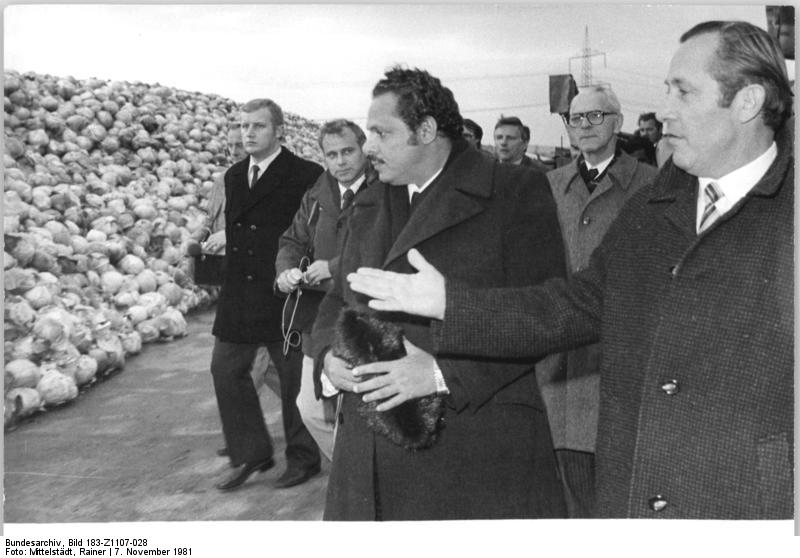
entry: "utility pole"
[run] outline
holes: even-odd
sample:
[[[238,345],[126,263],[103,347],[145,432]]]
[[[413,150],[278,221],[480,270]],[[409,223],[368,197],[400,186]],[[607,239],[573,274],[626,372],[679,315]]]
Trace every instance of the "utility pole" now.
[[[585,31],[584,42],[582,51],[580,55],[569,57],[569,72],[572,73],[572,69],[571,65],[573,59],[582,59],[581,82],[581,86],[588,86],[593,84],[592,67],[591,58],[595,56],[603,56],[604,68],[606,67],[606,52],[594,51],[590,48],[588,25],[585,25]]]

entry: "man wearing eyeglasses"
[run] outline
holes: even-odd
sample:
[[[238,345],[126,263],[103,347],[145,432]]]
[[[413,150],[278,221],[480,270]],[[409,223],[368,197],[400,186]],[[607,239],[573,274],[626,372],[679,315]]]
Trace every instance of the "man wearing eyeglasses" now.
[[[657,173],[657,169],[636,159],[618,148],[617,135],[623,124],[620,103],[610,86],[590,86],[582,89],[572,100],[569,113],[564,119],[571,145],[576,145],[581,153],[573,162],[549,172],[547,176],[557,206],[570,275],[586,267],[592,252],[598,245],[626,201],[645,185],[651,183]],[[573,519],[590,517],[594,499],[594,457],[599,405],[599,368],[601,352],[599,343],[549,357],[560,362],[560,366],[541,366],[538,376],[546,404],[569,514]]]
[[[363,148],[366,138],[364,131],[352,121],[340,119],[326,122],[320,130],[318,141],[328,168],[305,195],[291,225],[280,238],[276,266],[276,287],[283,293],[290,296],[284,311],[284,329],[288,336],[293,331],[302,333],[303,369],[297,404],[302,419],[321,451],[328,459],[332,459],[333,443],[333,412],[327,413],[325,407],[333,404],[331,388],[324,390],[322,385],[327,377],[314,377],[313,355],[310,335],[320,302],[331,286],[333,277],[338,273],[339,252],[354,199],[365,191],[376,179],[374,172],[367,175],[368,165]]]

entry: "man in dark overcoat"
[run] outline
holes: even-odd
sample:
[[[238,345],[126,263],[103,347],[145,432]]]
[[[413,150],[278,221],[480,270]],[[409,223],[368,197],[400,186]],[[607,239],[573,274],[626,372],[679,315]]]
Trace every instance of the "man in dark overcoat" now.
[[[437,318],[432,328],[438,354],[528,356],[600,341],[603,346],[597,450],[597,517],[756,519],[790,519],[793,515],[794,426],[793,399],[794,360],[793,267],[794,167],[791,121],[792,94],[782,54],[768,33],[746,22],[706,22],[684,33],[667,75],[667,94],[659,116],[674,154],[652,186],[644,188],[628,202],[585,268],[567,282],[556,280],[524,289],[477,290],[445,279],[415,254],[409,254],[420,273],[399,278],[373,271],[354,277],[350,287],[382,299],[370,304],[383,310],[401,310]]]
[[[257,99],[244,104],[241,115],[243,143],[249,157],[233,165],[225,175],[225,234],[227,244],[224,277],[212,332],[216,337],[212,355],[211,369],[228,455],[234,468],[229,477],[216,486],[223,491],[239,487],[253,472],[267,470],[273,466],[273,447],[249,371],[259,346],[265,345],[279,374],[283,423],[287,446],[286,450],[287,470],[276,482],[277,487],[293,486],[320,472],[320,458],[317,446],[303,424],[295,403],[300,383],[302,353],[294,347],[284,355],[282,345],[281,319],[283,300],[273,294],[274,267],[279,237],[290,224],[304,193],[323,171],[316,163],[299,158],[280,144],[284,133],[282,110],[270,99]]]
[[[394,68],[376,85],[368,117],[368,138],[365,149],[382,181],[355,199],[334,288],[323,300],[313,334],[314,348],[333,384],[343,392],[324,516],[328,520],[407,520],[562,517],[565,513],[544,406],[535,380],[533,360],[471,359],[442,355],[433,360],[429,322],[401,314],[377,314],[380,319],[402,326],[413,363],[408,376],[390,367],[372,371],[380,375],[365,381],[328,350],[333,338],[332,308],[365,308],[366,299],[348,290],[344,276],[364,265],[400,272],[409,271],[404,254],[414,246],[436,262],[447,276],[476,287],[527,285],[564,272],[564,257],[553,199],[543,174],[492,160],[468,145],[462,137],[462,119],[451,91],[425,71]],[[437,441],[429,448],[412,451],[373,431],[356,408],[361,397],[383,401],[378,411],[437,392],[445,400],[443,427]]]

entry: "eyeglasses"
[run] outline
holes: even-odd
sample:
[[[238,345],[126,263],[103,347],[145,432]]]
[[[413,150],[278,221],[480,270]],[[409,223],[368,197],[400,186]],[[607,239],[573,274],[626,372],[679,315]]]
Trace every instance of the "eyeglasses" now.
[[[572,113],[563,119],[570,127],[577,128],[582,126],[585,118],[591,126],[603,124],[605,116],[618,114],[614,112],[606,112],[597,110],[599,111],[591,111],[583,113]]]

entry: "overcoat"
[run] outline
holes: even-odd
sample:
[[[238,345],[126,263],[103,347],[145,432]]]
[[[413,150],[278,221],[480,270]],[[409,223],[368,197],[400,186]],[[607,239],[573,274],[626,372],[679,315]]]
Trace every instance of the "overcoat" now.
[[[327,260],[331,277],[338,273],[340,248],[345,235],[347,219],[352,211],[352,205],[345,210],[341,210],[341,196],[337,180],[328,172],[324,172],[303,196],[300,206],[291,223],[279,240],[279,249],[275,263],[276,277],[286,270],[298,267],[302,257],[309,257],[310,261]],[[298,331],[310,334],[319,305],[324,295],[331,287],[333,281],[330,277],[313,286],[300,286],[303,292],[298,303],[294,325]],[[374,173],[369,172],[356,195],[361,196],[375,179]],[[308,356],[313,356],[309,342],[304,339],[303,352]]]
[[[405,520],[501,518],[563,517],[565,513],[546,416],[535,378],[533,360],[474,359],[442,354],[436,356],[450,393],[446,400],[443,431],[432,448],[411,452],[370,431],[355,408],[360,394],[343,393],[324,517],[329,520]],[[407,187],[377,184],[355,200],[333,289],[322,302],[313,334],[316,353],[321,354],[332,341],[332,320],[343,306],[365,308],[366,298],[349,290],[344,277],[362,265],[400,272],[411,272],[406,256],[409,249],[416,248],[448,277],[476,287],[531,284],[564,273],[563,249],[553,200],[544,175],[524,168],[499,163],[456,141],[447,165],[409,217]],[[428,321],[397,313],[380,316],[401,325],[410,342],[427,351],[433,350]]]
[[[601,339],[603,349],[597,459],[598,515],[602,517],[756,519],[793,517],[793,395],[794,391],[793,276],[794,161],[792,140],[787,132],[778,141],[778,158],[746,197],[699,236],[695,232],[697,179],[668,162],[652,187],[645,188],[628,203],[592,257],[590,265],[567,283],[555,280],[530,289],[477,291],[448,283],[445,321],[435,327],[438,350],[466,354],[501,354],[521,356],[569,348]]]
[[[599,244],[624,205],[640,188],[653,182],[658,170],[620,150],[593,190],[589,192],[578,170],[582,158],[578,157],[570,163],[549,172],[547,176],[558,210],[558,215],[565,246],[568,274],[576,273],[588,265],[591,254]],[[598,343],[556,355],[561,366],[547,368],[542,366],[538,377],[547,409],[555,448],[594,453],[598,420],[601,347]]]
[[[225,342],[258,344],[281,340],[281,318],[283,299],[273,294],[278,239],[291,223],[303,195],[323,171],[321,166],[296,156],[282,146],[281,152],[262,175],[251,190],[248,184],[249,157],[235,164],[225,174],[226,203],[225,208],[226,252],[225,271],[212,333]]]

